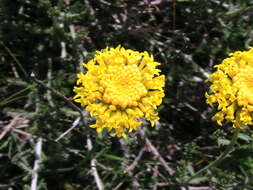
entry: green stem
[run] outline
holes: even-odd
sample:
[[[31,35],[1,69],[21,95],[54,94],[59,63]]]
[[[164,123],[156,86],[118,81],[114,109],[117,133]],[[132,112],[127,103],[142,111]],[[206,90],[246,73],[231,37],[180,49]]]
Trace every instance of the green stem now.
[[[218,165],[230,152],[236,143],[238,141],[236,141],[238,137],[239,131],[239,129],[235,129],[237,130],[235,131],[231,141],[229,145],[228,145],[223,153],[215,160],[205,167],[200,170],[192,176],[186,181],[187,184],[204,172],[209,169],[213,167]]]
[[[7,98],[1,101],[0,102],[0,107],[13,101],[19,97],[15,97],[22,93],[31,88],[35,86],[31,85],[13,94]]]

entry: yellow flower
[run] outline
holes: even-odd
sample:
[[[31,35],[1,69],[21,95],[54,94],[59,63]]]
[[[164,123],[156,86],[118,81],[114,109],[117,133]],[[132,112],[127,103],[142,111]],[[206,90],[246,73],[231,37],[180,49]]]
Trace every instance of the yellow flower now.
[[[211,75],[207,81],[212,83],[210,87],[211,94],[206,93],[207,103],[213,107],[217,105],[218,112],[214,115],[212,119],[216,120],[219,125],[222,125],[224,121],[233,122],[233,127],[238,128],[243,128],[247,125],[253,125],[253,48],[251,48],[247,51],[238,51],[231,53],[229,58],[224,59],[222,63],[216,66],[217,70]]]
[[[165,84],[165,75],[159,75],[160,70],[156,68],[160,63],[154,61],[154,57],[146,52],[141,52],[135,51],[118,46],[115,48],[107,48],[100,51],[97,51],[95,57],[83,65],[87,69],[87,73],[78,73],[77,87],[73,87],[76,94],[74,100],[84,106],[89,111],[90,115],[96,117],[96,123],[89,127],[96,128],[97,132],[101,132],[105,127],[108,131],[112,131],[117,137],[126,137],[126,133],[136,130],[141,124],[140,120],[144,118],[150,121],[153,127],[155,121],[160,119],[156,111],[158,105],[160,105],[164,96],[163,88]]]

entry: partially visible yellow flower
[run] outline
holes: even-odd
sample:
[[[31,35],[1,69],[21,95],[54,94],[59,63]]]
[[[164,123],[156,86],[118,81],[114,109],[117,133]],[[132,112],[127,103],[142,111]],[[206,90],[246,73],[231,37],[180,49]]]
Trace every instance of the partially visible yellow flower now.
[[[210,87],[211,94],[206,93],[207,103],[213,107],[217,105],[218,112],[214,115],[212,119],[216,120],[219,125],[222,125],[224,121],[233,122],[233,127],[238,128],[243,128],[247,125],[253,125],[253,48],[251,48],[247,51],[238,51],[231,53],[229,58],[224,59],[222,63],[214,67],[218,69],[210,77],[207,81],[213,83]]]
[[[160,119],[156,111],[158,105],[160,105],[164,96],[163,88],[165,84],[165,76],[159,74],[160,70],[156,68],[160,63],[154,61],[154,57],[146,52],[141,52],[135,51],[118,46],[115,48],[107,48],[100,51],[97,51],[95,57],[83,66],[87,69],[87,73],[79,73],[78,76],[77,87],[73,87],[76,94],[74,100],[86,108],[90,113],[90,115],[96,117],[96,123],[90,126],[100,132],[105,128],[109,131],[112,130],[115,135],[119,137],[126,137],[126,133],[136,130],[141,124],[141,119],[144,118],[150,121],[153,127],[155,121]]]

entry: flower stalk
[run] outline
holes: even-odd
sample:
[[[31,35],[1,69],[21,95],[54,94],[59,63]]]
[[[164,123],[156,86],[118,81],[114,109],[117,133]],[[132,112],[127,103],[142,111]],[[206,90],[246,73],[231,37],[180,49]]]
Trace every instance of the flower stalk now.
[[[216,166],[230,153],[237,141],[238,136],[239,132],[240,129],[237,128],[234,133],[229,145],[228,145],[223,153],[215,160],[208,165],[201,169],[192,176],[186,181],[187,185],[189,183],[195,178],[199,176],[204,172]]]

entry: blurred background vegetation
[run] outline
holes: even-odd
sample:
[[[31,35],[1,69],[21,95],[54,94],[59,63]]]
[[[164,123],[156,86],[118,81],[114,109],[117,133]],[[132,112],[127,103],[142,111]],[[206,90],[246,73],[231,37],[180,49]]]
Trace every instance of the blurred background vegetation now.
[[[236,149],[218,167],[208,170],[205,174],[193,180],[191,184],[184,184],[185,180],[218,156],[231,139],[231,125],[220,127],[210,119],[214,112],[206,105],[204,94],[208,87],[205,80],[213,70],[213,66],[220,63],[231,51],[244,50],[253,45],[253,4],[252,0],[127,0],[10,0],[0,0],[0,169],[0,189],[30,189],[31,182],[34,178],[34,161],[40,160],[38,175],[37,189],[61,190],[88,189],[123,189],[127,190],[138,189],[157,189],[175,190],[179,189],[202,190],[212,189],[235,190],[253,189],[253,145],[252,130],[244,130],[240,135]],[[110,46],[115,48],[118,44],[131,49],[151,52],[161,64],[162,73],[166,75],[166,95],[159,109],[160,120],[154,129],[147,125],[126,139],[118,139],[106,133],[98,134],[87,126],[93,122],[87,115],[79,122],[80,116],[78,110],[68,105],[63,97],[46,88],[45,85],[57,90],[70,101],[74,94],[72,90],[76,80],[76,73],[82,71],[81,64],[91,58],[97,50]],[[35,148],[42,139],[42,156],[35,155]],[[56,139],[71,127],[75,128],[60,139]],[[43,82],[44,86],[37,83],[33,76]]]

